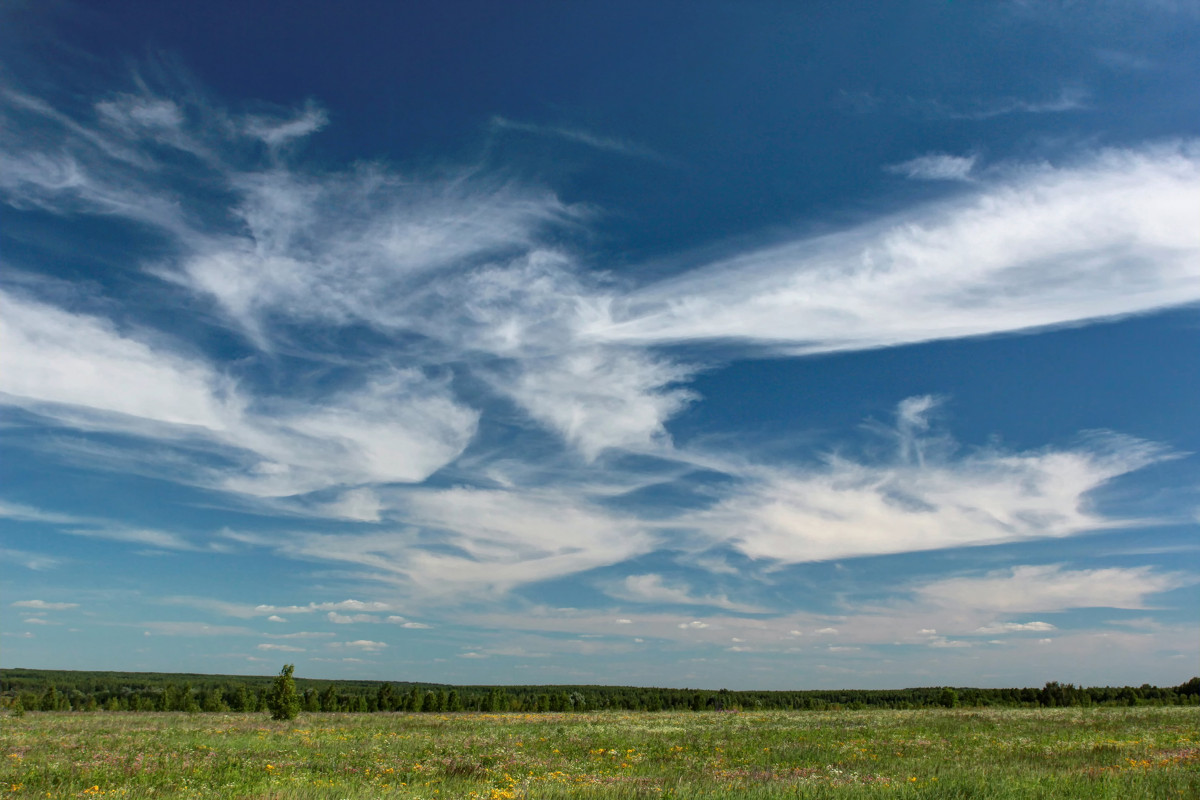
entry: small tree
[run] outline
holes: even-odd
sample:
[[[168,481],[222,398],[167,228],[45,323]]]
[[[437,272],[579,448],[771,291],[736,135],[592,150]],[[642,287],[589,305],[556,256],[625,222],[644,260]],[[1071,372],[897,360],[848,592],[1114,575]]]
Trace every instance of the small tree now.
[[[284,665],[266,697],[267,708],[274,720],[293,720],[300,712],[300,701],[293,677],[294,665]]]

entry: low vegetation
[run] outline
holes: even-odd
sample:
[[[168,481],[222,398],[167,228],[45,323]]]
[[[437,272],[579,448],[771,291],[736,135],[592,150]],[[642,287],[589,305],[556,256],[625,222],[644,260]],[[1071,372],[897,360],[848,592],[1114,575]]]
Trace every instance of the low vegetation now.
[[[13,798],[400,798],[502,800],[521,798],[946,798],[1172,798],[1200,796],[1200,707],[1142,707],[1127,708],[947,709],[780,712],[668,712],[385,714],[303,713],[293,721],[271,721],[266,714],[108,713],[41,712],[0,718],[0,791]]]

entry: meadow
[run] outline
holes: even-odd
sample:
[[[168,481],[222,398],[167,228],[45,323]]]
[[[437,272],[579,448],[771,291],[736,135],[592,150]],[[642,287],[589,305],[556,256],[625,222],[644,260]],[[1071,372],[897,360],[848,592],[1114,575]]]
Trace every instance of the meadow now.
[[[304,714],[291,722],[275,722],[260,714],[113,713],[42,712],[0,717],[0,794],[14,798],[470,798],[494,800],[521,798],[1147,798],[1200,797],[1200,709],[1193,707],[889,710],[810,712],[625,712],[517,714]]]

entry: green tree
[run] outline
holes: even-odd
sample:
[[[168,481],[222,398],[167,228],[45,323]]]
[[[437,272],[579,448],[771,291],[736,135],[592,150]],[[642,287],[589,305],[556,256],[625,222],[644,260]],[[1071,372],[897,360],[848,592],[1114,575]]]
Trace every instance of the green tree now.
[[[284,665],[266,697],[267,709],[274,720],[293,720],[300,712],[300,699],[298,695],[293,677],[294,665]]]

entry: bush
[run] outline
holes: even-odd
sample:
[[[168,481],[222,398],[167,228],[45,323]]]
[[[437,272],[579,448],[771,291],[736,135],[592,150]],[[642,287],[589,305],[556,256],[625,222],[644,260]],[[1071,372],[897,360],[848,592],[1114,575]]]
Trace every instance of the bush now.
[[[274,720],[293,720],[300,712],[300,701],[293,678],[294,666],[289,664],[283,666],[266,698],[267,708]]]

